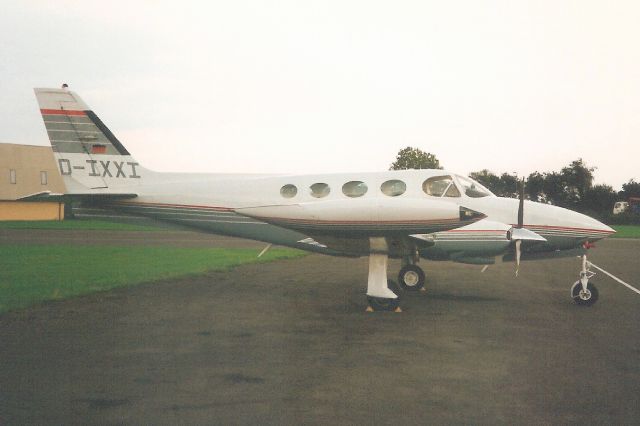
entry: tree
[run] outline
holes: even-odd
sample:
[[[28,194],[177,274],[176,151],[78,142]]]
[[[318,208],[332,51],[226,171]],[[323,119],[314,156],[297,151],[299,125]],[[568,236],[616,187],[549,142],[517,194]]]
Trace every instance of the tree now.
[[[530,179],[528,192],[531,198],[545,201],[563,207],[575,210],[582,210],[582,205],[585,201],[585,196],[593,184],[593,175],[594,167],[588,167],[581,158],[574,161],[567,166],[562,168],[560,172],[547,172],[542,175],[537,172],[531,174]]]
[[[519,181],[517,174],[509,174],[505,172],[500,177],[500,190],[499,188],[500,196],[504,197],[519,198],[519,193],[518,189]]]
[[[525,190],[526,194],[530,200],[538,202],[545,202],[547,201],[546,197],[544,193],[544,182],[545,178],[544,175],[536,171],[529,175],[526,181]]]
[[[561,170],[561,174],[565,187],[565,191],[568,201],[574,204],[578,204],[583,201],[586,191],[592,187],[594,177],[593,174],[595,167],[588,167],[580,157],[579,159],[572,162],[569,166],[565,167]]]
[[[390,170],[422,169],[442,169],[438,160],[435,155],[423,151],[417,148],[407,147],[398,152],[395,162],[391,165]]]
[[[600,217],[605,217],[611,213],[613,206],[617,199],[617,194],[610,185],[594,185],[585,192],[584,197],[581,203],[580,210],[585,213],[590,214],[590,213]]]
[[[633,178],[629,182],[622,185],[622,190],[619,194],[620,199],[626,201],[631,197],[640,197],[640,182],[635,182]]]
[[[497,195],[497,190],[500,184],[500,178],[492,172],[487,169],[476,172],[469,173],[469,177],[487,188]]]
[[[518,197],[518,177],[514,174],[503,173],[502,175],[498,176],[486,169],[484,169],[478,172],[473,172],[469,174],[469,177],[475,180],[493,192],[495,195],[503,197]]]
[[[564,207],[568,207],[569,203],[567,199],[564,180],[561,174],[556,172],[549,172],[544,174],[543,190],[546,200],[552,204]]]

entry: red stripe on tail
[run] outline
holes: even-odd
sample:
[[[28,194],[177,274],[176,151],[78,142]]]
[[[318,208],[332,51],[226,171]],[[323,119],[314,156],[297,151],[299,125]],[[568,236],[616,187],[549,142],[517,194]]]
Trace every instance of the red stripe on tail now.
[[[53,109],[42,109],[40,110],[43,115],[57,115],[78,116],[86,116],[86,115],[85,111],[73,110],[65,110],[59,109],[61,110]]]

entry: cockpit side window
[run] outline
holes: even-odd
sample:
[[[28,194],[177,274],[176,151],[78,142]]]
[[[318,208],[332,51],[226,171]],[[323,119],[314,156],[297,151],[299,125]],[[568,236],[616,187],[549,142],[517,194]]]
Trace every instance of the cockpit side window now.
[[[490,191],[478,183],[470,179],[457,175],[456,177],[462,189],[466,196],[473,198],[480,198],[489,196],[493,195]]]
[[[455,184],[451,176],[434,176],[424,181],[422,186],[424,192],[428,195],[436,197],[440,197],[444,196],[449,197],[460,197],[460,193]]]

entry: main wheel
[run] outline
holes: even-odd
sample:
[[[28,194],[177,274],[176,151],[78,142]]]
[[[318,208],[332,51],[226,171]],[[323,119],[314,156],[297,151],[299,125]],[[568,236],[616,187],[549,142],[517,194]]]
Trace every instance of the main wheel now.
[[[394,311],[399,305],[399,299],[397,298],[393,299],[389,298],[383,298],[368,296],[367,297],[369,304],[374,311]]]
[[[594,304],[598,299],[599,295],[598,291],[594,284],[588,282],[586,291],[583,289],[580,281],[576,281],[571,288],[571,296],[574,301],[577,305],[586,306],[590,306]]]
[[[413,291],[417,291],[424,287],[425,281],[425,274],[421,268],[415,265],[410,264],[403,267],[400,271],[398,277],[398,281],[404,290]]]

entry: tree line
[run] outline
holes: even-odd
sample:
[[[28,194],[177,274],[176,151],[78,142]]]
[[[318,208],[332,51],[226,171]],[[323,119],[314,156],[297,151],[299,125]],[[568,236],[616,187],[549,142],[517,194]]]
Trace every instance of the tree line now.
[[[622,191],[616,191],[609,185],[603,184],[593,185],[595,168],[588,165],[579,157],[559,171],[534,172],[525,177],[525,198],[534,201],[551,204],[577,211],[613,223],[640,223],[640,215],[629,212],[619,215],[612,215],[613,207],[616,201],[625,201],[632,197],[640,197],[640,183],[632,179],[622,185]],[[485,169],[468,174],[470,177],[485,186],[495,194],[502,197],[518,197],[518,187],[521,177],[514,173],[508,173],[496,174],[489,170]],[[424,152],[416,148],[408,147],[399,151],[395,161],[390,168],[392,170],[411,169],[442,168],[438,159],[433,154]]]

